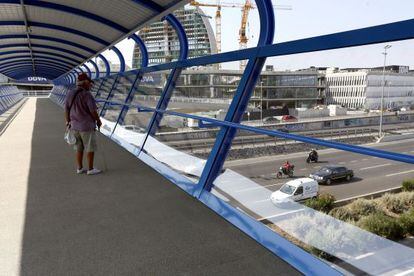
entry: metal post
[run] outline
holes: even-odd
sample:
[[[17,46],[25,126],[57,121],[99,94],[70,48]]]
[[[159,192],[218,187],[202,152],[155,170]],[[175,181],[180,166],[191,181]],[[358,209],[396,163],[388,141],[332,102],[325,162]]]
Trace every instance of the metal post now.
[[[261,83],[261,124],[263,124],[263,81],[259,82]]]
[[[382,128],[383,122],[383,112],[384,98],[385,80],[385,70],[387,53],[387,49],[391,48],[391,45],[385,45],[384,48],[384,52],[382,53],[384,56],[383,74],[382,77],[382,91],[381,96],[380,111],[380,115],[379,134],[379,138],[381,138],[383,134]]]

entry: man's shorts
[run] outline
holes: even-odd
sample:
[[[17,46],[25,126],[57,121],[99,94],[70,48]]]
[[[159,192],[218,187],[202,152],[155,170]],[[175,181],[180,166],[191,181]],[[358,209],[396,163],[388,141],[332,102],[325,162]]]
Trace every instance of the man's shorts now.
[[[94,152],[97,150],[96,137],[95,131],[91,131],[84,132],[80,131],[74,131],[74,134],[76,138],[76,143],[74,146],[74,150],[81,152],[85,151],[88,152]]]

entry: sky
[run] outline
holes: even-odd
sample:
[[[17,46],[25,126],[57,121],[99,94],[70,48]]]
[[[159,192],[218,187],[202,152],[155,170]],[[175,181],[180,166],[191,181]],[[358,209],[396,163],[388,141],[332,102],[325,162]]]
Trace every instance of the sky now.
[[[276,29],[274,43],[276,43],[355,29],[405,20],[413,18],[414,0],[277,0],[273,0],[274,5],[290,5],[292,10],[281,10],[275,9]],[[302,54],[268,58],[266,64],[273,64],[276,70],[293,70],[312,66],[345,67],[363,67],[382,66],[384,57],[382,54],[385,44],[374,45]],[[238,36],[241,20],[241,8],[222,8],[222,52],[239,49]],[[409,65],[414,70],[413,39],[399,42],[387,43],[393,46],[388,51],[387,64]],[[260,28],[258,13],[255,9],[250,12],[248,26],[249,48],[256,45]],[[123,41],[117,45],[125,56],[126,61],[130,66],[132,59],[133,41]],[[215,8],[202,8],[204,12],[212,17],[209,22],[215,30]],[[104,55],[114,62],[118,63],[117,55],[104,53]],[[224,68],[236,69],[239,63],[223,64]],[[243,0],[221,0],[221,2],[234,2],[243,3]],[[217,0],[199,0],[199,2],[206,2],[215,3]]]

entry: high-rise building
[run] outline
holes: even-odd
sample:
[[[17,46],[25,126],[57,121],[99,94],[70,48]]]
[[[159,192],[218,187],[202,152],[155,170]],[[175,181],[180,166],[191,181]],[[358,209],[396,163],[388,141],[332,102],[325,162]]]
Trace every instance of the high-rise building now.
[[[196,57],[213,54],[217,53],[217,47],[215,37],[208,16],[204,14],[200,8],[196,7],[186,7],[174,12],[174,14],[182,24],[187,36],[189,44],[189,57]],[[149,63],[150,65],[170,62],[178,58],[179,52],[179,43],[176,33],[168,23],[166,21],[154,23],[140,30],[138,34],[144,42],[146,44],[149,55]],[[140,68],[141,55],[138,46],[134,46],[133,60],[132,64],[134,68]]]

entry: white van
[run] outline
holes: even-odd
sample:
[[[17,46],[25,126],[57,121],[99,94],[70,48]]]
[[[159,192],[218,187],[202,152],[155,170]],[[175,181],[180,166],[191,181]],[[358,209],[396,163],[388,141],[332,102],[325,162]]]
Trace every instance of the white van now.
[[[319,187],[318,183],[314,179],[308,178],[301,178],[289,181],[282,186],[279,190],[272,193],[271,195],[271,199],[273,203],[279,203],[289,201],[298,201],[306,199],[315,197],[318,195]]]

